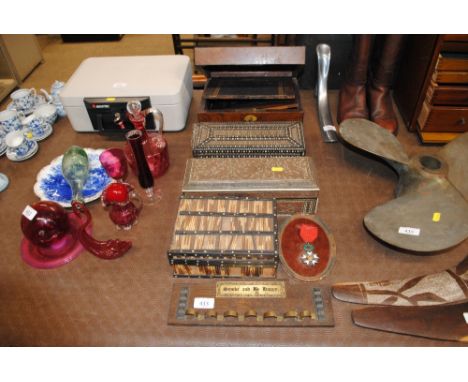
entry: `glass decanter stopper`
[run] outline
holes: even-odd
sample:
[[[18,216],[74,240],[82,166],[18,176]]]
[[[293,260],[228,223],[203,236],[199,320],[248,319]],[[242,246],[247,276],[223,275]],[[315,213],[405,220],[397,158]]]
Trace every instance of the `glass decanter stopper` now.
[[[153,108],[142,110],[141,103],[137,100],[132,100],[127,103],[127,116],[130,122],[134,125],[135,129],[143,132],[142,140],[142,144],[146,160],[148,164],[152,176],[156,178],[163,175],[169,167],[169,162],[168,145],[162,134],[164,122],[162,113],[158,110]],[[125,153],[128,162],[132,170],[136,172],[137,165],[133,151],[129,145],[125,145]],[[145,127],[146,123],[146,115],[152,114],[156,130],[155,132],[148,132]]]
[[[142,107],[140,102],[136,100],[132,100],[127,103],[127,107],[128,117],[136,129],[140,130],[144,130],[145,129],[146,121],[146,114],[142,111]]]
[[[102,195],[102,201],[105,206],[110,206],[109,215],[110,218],[114,223],[118,229],[129,230],[137,223],[137,219],[139,215],[143,205],[141,200],[130,185],[126,183],[112,183],[107,186]]]

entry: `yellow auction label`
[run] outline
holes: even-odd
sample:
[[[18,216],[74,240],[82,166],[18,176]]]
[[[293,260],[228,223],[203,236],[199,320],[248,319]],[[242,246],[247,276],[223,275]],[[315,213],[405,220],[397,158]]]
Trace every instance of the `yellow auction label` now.
[[[245,122],[253,122],[257,121],[257,117],[255,115],[247,114],[249,115],[245,115],[243,119],[244,119]]]
[[[231,282],[223,281],[221,282],[217,282],[216,289],[216,297],[219,298],[286,298],[286,291],[284,281],[247,282]]]
[[[433,215],[432,220],[435,222],[439,222],[441,217],[441,213],[439,212],[434,212]]]
[[[284,170],[284,168],[282,167],[273,167],[272,166],[271,171],[276,172],[283,172]]]
[[[110,101],[111,102],[116,100],[116,98],[114,97],[108,97],[107,96],[106,101]]]

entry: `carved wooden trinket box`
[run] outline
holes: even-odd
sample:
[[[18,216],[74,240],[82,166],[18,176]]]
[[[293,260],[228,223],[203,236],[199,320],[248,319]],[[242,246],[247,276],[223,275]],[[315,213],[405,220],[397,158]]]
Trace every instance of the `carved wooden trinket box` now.
[[[313,214],[317,211],[319,189],[316,178],[312,157],[303,157],[277,157],[255,158],[201,158],[189,159],[187,162],[182,191],[184,195],[201,196],[209,197],[230,195],[250,197],[275,198],[276,202],[278,215],[288,215],[298,213]]]
[[[197,123],[193,125],[192,148],[193,157],[256,157],[279,156],[301,156],[305,155],[305,147],[303,129],[303,124],[299,121],[294,121],[290,122],[215,122]]]
[[[211,47],[211,48],[195,48],[195,65],[203,70],[208,79],[204,89],[202,102],[198,117],[199,122],[216,121],[303,121],[303,110],[301,104],[298,82],[296,77],[299,70],[305,63],[305,47]]]

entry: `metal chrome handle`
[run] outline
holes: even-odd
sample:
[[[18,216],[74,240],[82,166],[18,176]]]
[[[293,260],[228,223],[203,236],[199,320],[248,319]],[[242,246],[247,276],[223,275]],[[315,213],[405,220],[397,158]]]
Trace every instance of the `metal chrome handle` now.
[[[322,135],[324,142],[337,142],[337,136],[336,129],[332,120],[329,105],[327,91],[327,84],[331,58],[331,50],[329,45],[325,44],[318,44],[316,50],[318,61],[317,97],[319,121]]]

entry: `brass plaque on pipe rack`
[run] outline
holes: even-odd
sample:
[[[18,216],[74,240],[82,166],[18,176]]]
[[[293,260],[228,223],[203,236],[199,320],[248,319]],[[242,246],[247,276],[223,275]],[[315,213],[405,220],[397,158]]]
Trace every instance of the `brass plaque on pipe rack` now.
[[[334,320],[329,287],[313,286],[309,284],[293,284],[286,280],[270,281],[219,281],[212,280],[202,283],[176,282],[173,287],[168,322],[171,325],[208,326],[252,326],[275,327],[301,327],[334,326]]]
[[[267,281],[265,282],[218,282],[216,288],[216,297],[231,298],[285,298],[286,296],[285,286],[283,281]]]

